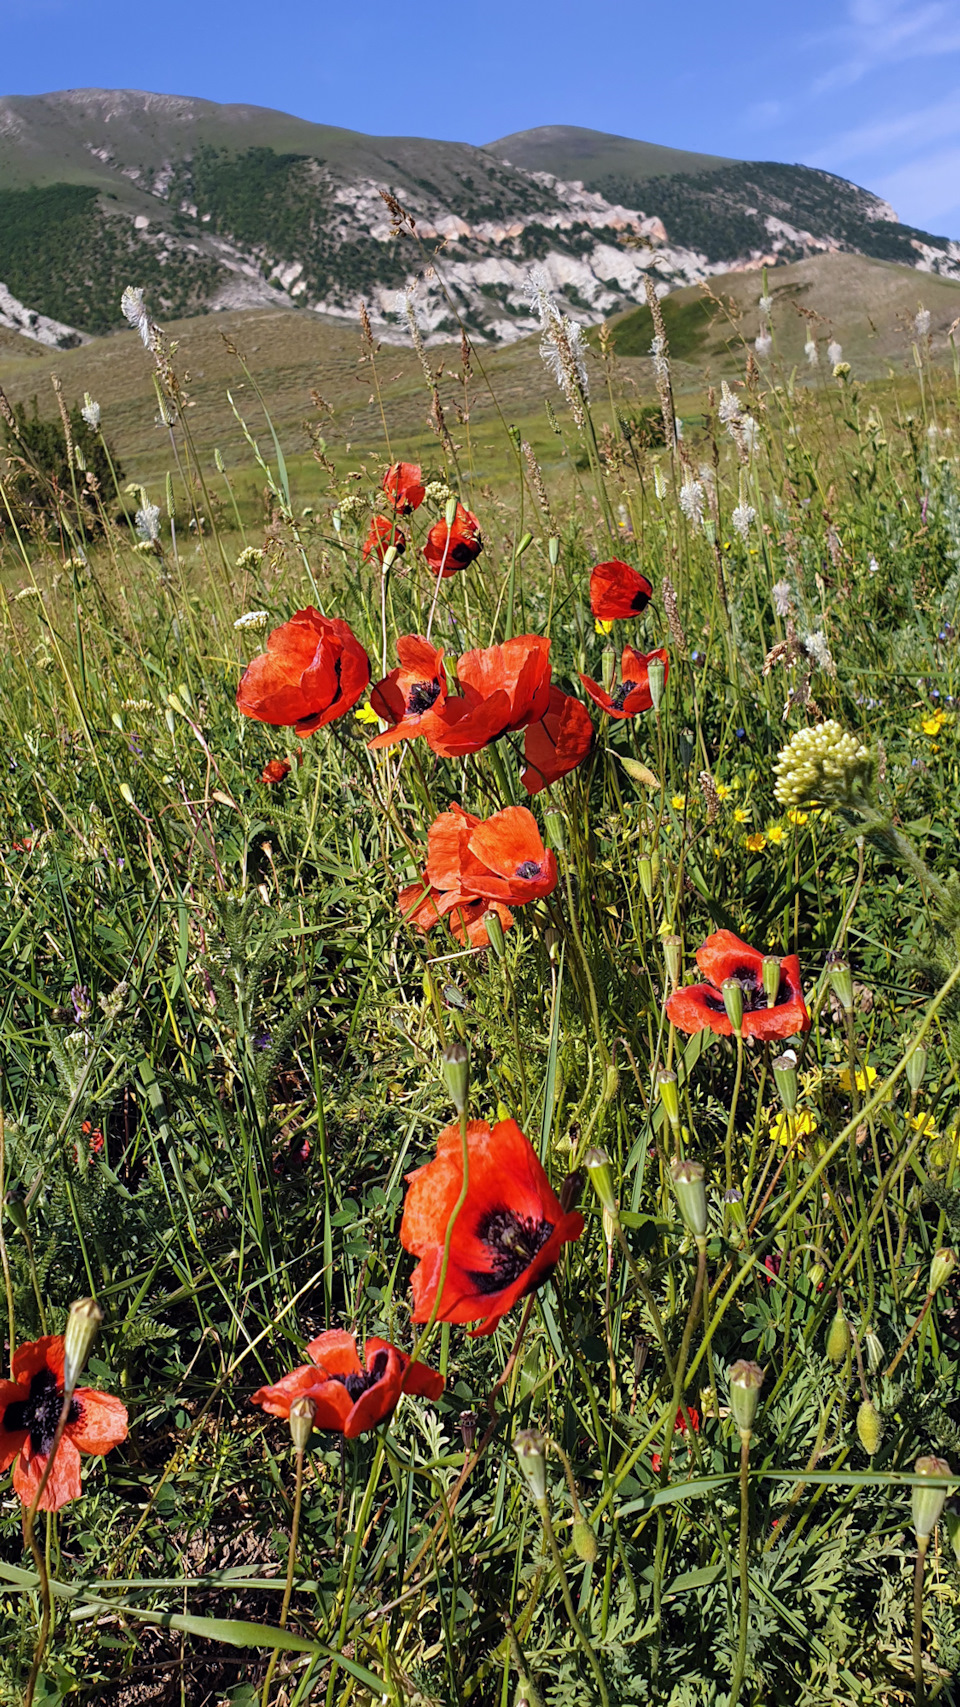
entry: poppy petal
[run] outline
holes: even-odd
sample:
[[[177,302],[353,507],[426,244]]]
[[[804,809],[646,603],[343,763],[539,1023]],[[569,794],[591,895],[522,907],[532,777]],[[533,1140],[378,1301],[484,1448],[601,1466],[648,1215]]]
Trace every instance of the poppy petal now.
[[[15,1383],[28,1387],[33,1376],[46,1368],[53,1374],[59,1387],[63,1385],[64,1362],[64,1344],[62,1335],[47,1335],[33,1342],[27,1342],[16,1349],[12,1362],[12,1372]]]
[[[75,1398],[80,1410],[79,1419],[67,1424],[65,1435],[84,1453],[104,1455],[128,1437],[128,1413],[122,1402],[113,1395],[98,1390],[76,1389]]]
[[[762,983],[763,955],[750,947],[730,930],[723,929],[709,936],[697,951],[695,957],[700,970],[719,990],[727,977],[745,977]]]
[[[75,1444],[65,1435],[60,1442],[45,1489],[38,1505],[38,1510],[53,1511],[81,1496],[80,1454]],[[28,1440],[13,1466],[13,1487],[24,1505],[29,1506],[36,1496],[47,1464],[47,1454],[33,1454]]]
[[[733,1028],[727,1014],[719,990],[710,983],[683,987],[674,991],[667,1000],[666,1011],[668,1019],[679,1030],[691,1035],[707,1029],[724,1036],[732,1036]]]
[[[528,794],[532,796],[577,767],[589,753],[593,742],[593,725],[585,706],[577,699],[554,686],[550,693],[547,711],[542,719],[527,726],[524,739],[524,756],[526,763],[521,779]]]
[[[364,1369],[359,1357],[355,1336],[343,1330],[326,1330],[310,1341],[304,1348],[308,1357],[330,1375],[363,1375]]]

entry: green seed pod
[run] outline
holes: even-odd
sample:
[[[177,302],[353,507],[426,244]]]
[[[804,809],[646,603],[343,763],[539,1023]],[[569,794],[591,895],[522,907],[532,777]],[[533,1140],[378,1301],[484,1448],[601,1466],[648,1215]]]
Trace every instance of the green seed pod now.
[[[598,1147],[590,1147],[584,1155],[583,1164],[599,1201],[605,1211],[616,1217],[619,1208],[614,1183],[611,1159],[606,1151]]]
[[[458,1115],[463,1112],[467,1106],[469,1096],[470,1070],[469,1052],[463,1043],[453,1042],[443,1048],[441,1071],[444,1082]]]
[[[852,1337],[849,1323],[843,1314],[842,1309],[838,1308],[828,1333],[826,1344],[826,1354],[829,1360],[836,1364],[842,1363],[849,1354],[852,1344]]]
[[[736,1423],[741,1435],[749,1436],[752,1430],[759,1399],[759,1391],[764,1379],[763,1372],[756,1363],[745,1360],[740,1360],[732,1366],[729,1376],[729,1386],[730,1406]]]
[[[667,1069],[660,1068],[657,1075],[657,1090],[671,1126],[675,1129],[679,1124],[679,1100],[677,1074]]]
[[[907,1058],[905,1071],[909,1087],[912,1093],[916,1094],[919,1090],[925,1075],[928,1057],[926,1048],[922,1044],[918,1044]]]
[[[741,1035],[744,1008],[743,989],[738,979],[731,977],[723,980],[722,991],[724,1006],[734,1032]]]
[[[947,1490],[917,1485],[912,1488],[912,1520],[918,1543],[925,1542],[934,1531],[941,1515],[946,1499]],[[951,1468],[947,1460],[932,1456],[924,1456],[915,1462],[915,1473],[920,1476],[947,1477],[951,1475]]]
[[[951,1277],[957,1265],[957,1255],[951,1248],[943,1247],[936,1251],[931,1263],[929,1283],[929,1294],[935,1294]]]
[[[671,1173],[674,1190],[683,1220],[689,1231],[697,1240],[706,1234],[708,1215],[705,1185],[705,1171],[702,1164],[692,1159],[672,1164]]]
[[[671,934],[663,937],[662,945],[667,976],[673,991],[678,987],[680,976],[680,964],[682,944],[679,935]]]
[[[762,969],[762,981],[768,1007],[773,1007],[776,1003],[780,987],[781,973],[781,963],[779,957],[769,955],[764,957]]]
[[[599,1549],[596,1536],[590,1524],[581,1514],[574,1522],[572,1530],[572,1539],[575,1552],[580,1559],[587,1563],[594,1563],[598,1556]]]
[[[871,1400],[866,1398],[861,1404],[857,1413],[856,1425],[859,1440],[865,1452],[872,1458],[877,1451],[882,1437],[882,1426],[879,1414]]]

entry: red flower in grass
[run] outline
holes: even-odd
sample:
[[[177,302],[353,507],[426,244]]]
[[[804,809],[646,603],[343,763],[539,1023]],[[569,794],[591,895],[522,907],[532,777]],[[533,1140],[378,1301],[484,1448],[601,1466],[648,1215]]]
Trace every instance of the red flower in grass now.
[[[446,578],[467,567],[480,554],[483,544],[476,516],[458,503],[453,524],[448,528],[445,518],[430,528],[424,548],[424,554],[432,571]]]
[[[680,1031],[692,1034],[708,1028],[721,1035],[731,1035],[734,1030],[725,1009],[722,992],[723,981],[733,978],[740,984],[743,994],[743,1036],[766,1040],[783,1039],[809,1029],[810,1019],[803,998],[798,956],[789,954],[780,961],[780,981],[775,1003],[769,1007],[763,985],[763,954],[742,942],[733,932],[724,929],[710,936],[696,952],[697,965],[710,982],[681,988],[669,997],[666,1006],[667,1016]]]
[[[254,658],[246,669],[237,691],[237,704],[242,713],[274,726],[291,726],[303,736],[345,714],[361,698],[371,676],[367,654],[345,621],[323,617],[314,607],[306,607],[269,635],[266,653]]]
[[[423,732],[432,751],[441,756],[460,756],[478,751],[507,732],[517,730],[546,716],[550,697],[550,639],[535,635],[524,635],[494,646],[465,653],[458,661],[457,674],[461,694],[448,700],[435,712]]]
[[[555,854],[544,847],[535,818],[527,808],[510,806],[483,822],[454,803],[449,811],[436,817],[428,832],[427,880],[433,888],[465,900],[485,897],[519,906],[553,892],[558,876]]]
[[[482,897],[466,901],[456,893],[448,894],[430,887],[425,879],[405,887],[398,894],[398,904],[406,922],[426,934],[445,918],[455,939],[461,943],[476,948],[487,948],[490,943],[487,921],[491,913],[497,916],[504,932],[514,924],[513,915],[502,903]]]
[[[524,754],[526,765],[521,777],[525,790],[532,796],[577,767],[589,753],[593,742],[593,726],[586,706],[554,685],[550,691],[546,713],[540,720],[527,726],[524,739]]]
[[[629,617],[642,613],[651,599],[653,591],[652,585],[643,575],[621,560],[612,560],[595,566],[590,576],[590,598],[592,613],[597,619],[606,621]]]
[[[260,1387],[250,1398],[271,1415],[288,1418],[292,1404],[303,1397],[312,1400],[316,1408],[314,1427],[353,1439],[391,1417],[403,1392],[437,1400],[446,1386],[444,1377],[380,1338],[366,1339],[363,1364],[359,1359],[355,1335],[331,1329],[310,1342],[305,1349],[311,1362],[296,1369],[276,1383]]]
[[[401,462],[391,466],[383,477],[382,488],[390,500],[396,513],[406,515],[419,507],[423,501],[425,494],[425,488],[421,481],[421,467],[416,464]]]
[[[682,1406],[677,1411],[674,1427],[674,1431],[685,1435],[687,1431],[687,1425]],[[694,1407],[686,1407],[693,1433],[699,1433],[700,1425],[700,1418],[698,1410]],[[662,1456],[658,1453],[654,1453],[651,1458],[651,1466],[655,1474],[659,1474],[662,1466]]]
[[[491,1127],[484,1121],[468,1123],[468,1193],[454,1227],[437,1319],[457,1323],[480,1322],[473,1335],[491,1334],[504,1314],[547,1280],[557,1264],[563,1243],[581,1238],[585,1223],[579,1211],[564,1213],[531,1144],[512,1119]],[[453,1123],[438,1136],[436,1158],[407,1176],[408,1188],[400,1233],[402,1245],[420,1259],[412,1277],[414,1322],[428,1321],[437,1299],[447,1228],[463,1184],[463,1164],[459,1124]]]
[[[397,554],[403,554],[406,542],[405,536],[392,520],[380,515],[374,515],[371,520],[367,536],[362,551],[364,562],[375,554],[381,563],[389,547],[393,546]]]
[[[621,679],[610,694],[598,683],[585,675],[580,676],[582,683],[595,703],[612,716],[619,718],[629,718],[651,709],[653,703],[648,680],[649,663],[654,659],[663,660],[665,681],[669,672],[668,655],[662,647],[645,656],[628,646],[623,649],[621,664]]]
[[[372,748],[381,748],[402,740],[410,739],[424,732],[428,715],[442,710],[447,698],[446,679],[442,663],[443,652],[420,635],[404,635],[397,640],[397,652],[401,664],[372,688],[370,702],[377,715],[391,724],[389,729],[377,735],[368,745]]]
[[[264,767],[261,780],[266,784],[275,785],[283,782],[292,769],[288,760],[270,759]]]
[[[13,1486],[24,1505],[31,1505],[43,1476],[63,1404],[64,1339],[57,1334],[23,1345],[13,1354],[13,1381],[0,1381],[0,1472],[13,1464]],[[89,1388],[77,1388],[71,1401],[67,1424],[38,1508],[52,1512],[81,1495],[80,1452],[103,1456],[126,1438],[128,1430],[127,1410],[116,1397]]]

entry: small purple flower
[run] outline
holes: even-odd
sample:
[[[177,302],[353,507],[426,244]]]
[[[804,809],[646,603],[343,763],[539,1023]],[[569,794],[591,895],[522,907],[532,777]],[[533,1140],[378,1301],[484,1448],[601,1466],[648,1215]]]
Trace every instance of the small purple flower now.
[[[93,1011],[93,1007],[87,987],[79,984],[71,987],[70,996],[77,1026],[84,1026],[89,1020]]]

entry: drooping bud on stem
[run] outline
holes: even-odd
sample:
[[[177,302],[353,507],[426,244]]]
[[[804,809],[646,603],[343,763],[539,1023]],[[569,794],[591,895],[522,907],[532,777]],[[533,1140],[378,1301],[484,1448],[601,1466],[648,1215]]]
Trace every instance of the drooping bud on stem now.
[[[470,1074],[469,1050],[462,1042],[454,1041],[443,1048],[441,1060],[441,1070],[444,1083],[458,1114],[462,1114],[467,1107],[469,1098]]]
[[[674,1190],[682,1217],[690,1233],[699,1241],[706,1233],[708,1218],[704,1166],[694,1159],[672,1163],[671,1174]]]
[[[947,1497],[947,1489],[914,1485],[912,1489],[912,1521],[918,1545],[924,1545],[937,1526]],[[924,1456],[917,1460],[914,1467],[917,1475],[927,1477],[949,1477],[952,1472],[947,1460],[933,1456]]]
[[[583,1163],[595,1192],[604,1210],[616,1219],[619,1212],[619,1206],[614,1184],[611,1159],[606,1151],[598,1147],[591,1147],[585,1153]]]
[[[743,989],[738,979],[731,977],[723,980],[722,987],[723,1000],[727,1016],[736,1035],[741,1035],[744,1008]]]
[[[537,1429],[519,1431],[514,1438],[513,1445],[520,1468],[532,1498],[538,1506],[546,1502],[546,1439]]]
[[[313,1428],[316,1414],[316,1406],[314,1401],[308,1397],[301,1397],[293,1402],[290,1409],[288,1421],[293,1446],[298,1453],[304,1452],[309,1442]]]
[[[731,1368],[729,1378],[730,1406],[740,1434],[749,1437],[752,1431],[758,1405],[760,1389],[764,1378],[762,1369],[754,1362],[739,1359]]]
[[[74,1301],[70,1308],[64,1333],[64,1373],[63,1384],[65,1393],[72,1393],[85,1365],[103,1318],[102,1309],[92,1297]]]

